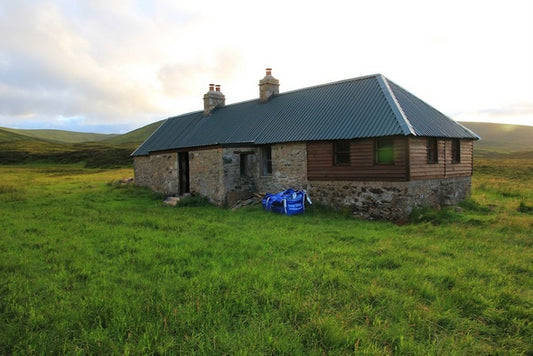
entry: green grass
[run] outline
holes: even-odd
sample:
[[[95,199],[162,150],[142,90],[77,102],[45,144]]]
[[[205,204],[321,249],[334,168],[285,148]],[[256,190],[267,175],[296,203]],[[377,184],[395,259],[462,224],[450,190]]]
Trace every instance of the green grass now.
[[[258,206],[233,211],[209,206],[200,200],[175,208],[162,206],[160,197],[146,190],[116,182],[132,175],[131,169],[86,169],[83,164],[2,166],[0,172],[0,354],[285,354],[289,355],[356,354],[533,354],[533,311],[533,215],[529,209],[533,204],[530,172],[533,161],[477,161],[472,198],[457,208],[418,212],[412,223],[400,226],[385,222],[368,222],[320,208],[310,208],[305,215],[288,217],[265,212]]]

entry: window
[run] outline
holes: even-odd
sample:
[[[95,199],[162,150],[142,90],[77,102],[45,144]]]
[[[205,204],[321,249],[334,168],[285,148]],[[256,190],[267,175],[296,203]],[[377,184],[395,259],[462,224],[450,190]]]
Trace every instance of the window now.
[[[263,146],[262,149],[262,153],[261,157],[262,161],[262,175],[266,176],[272,174],[272,155],[271,146],[269,145],[267,146]]]
[[[250,164],[249,159],[251,155],[248,153],[240,153],[240,176],[243,177],[249,177],[250,175],[250,171],[249,173],[250,168]]]
[[[380,138],[375,141],[375,164],[394,164],[394,152],[393,139],[389,138]]]
[[[348,141],[337,141],[335,142],[334,143],[334,166],[350,165],[350,142]]]
[[[426,146],[427,150],[427,163],[430,164],[434,164],[438,163],[438,140],[435,138],[427,138]]]
[[[460,163],[461,159],[460,144],[460,140],[458,139],[454,139],[453,141],[452,139],[451,155],[451,159],[453,164],[456,164]]]

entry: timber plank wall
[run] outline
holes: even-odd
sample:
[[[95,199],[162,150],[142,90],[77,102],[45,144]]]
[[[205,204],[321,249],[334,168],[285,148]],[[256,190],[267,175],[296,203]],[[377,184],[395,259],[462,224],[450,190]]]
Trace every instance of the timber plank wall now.
[[[407,171],[406,150],[407,140],[404,138],[394,138],[394,164],[375,164],[374,153],[374,147],[375,143],[374,139],[368,139],[354,140],[350,141],[350,165],[334,165],[334,141],[314,142],[307,143],[307,158],[308,180],[367,180],[390,181],[403,181],[407,180]]]
[[[438,139],[438,163],[427,163],[427,149],[426,147],[427,139],[418,137],[416,138],[411,137],[409,140],[409,149],[410,155],[409,159],[410,165],[410,174],[412,180],[425,179],[436,179],[452,177],[466,176],[470,176],[472,173],[473,140],[460,140],[460,163],[452,163],[452,139]]]
[[[438,139],[438,163],[427,163],[427,151],[426,144],[428,140],[424,137],[394,137],[394,164],[375,164],[375,139],[350,140],[350,165],[334,165],[334,141],[312,142],[307,142],[307,171],[309,180],[324,180],[399,181],[429,179],[438,179],[452,177],[468,176],[472,175],[473,153],[473,140],[460,140],[460,163],[452,163],[452,139]]]

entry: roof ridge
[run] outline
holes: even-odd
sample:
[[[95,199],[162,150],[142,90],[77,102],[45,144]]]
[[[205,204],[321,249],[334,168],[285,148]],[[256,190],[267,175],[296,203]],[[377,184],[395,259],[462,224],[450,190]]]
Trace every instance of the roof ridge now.
[[[291,90],[286,92],[282,92],[274,96],[280,96],[286,94],[297,92],[319,88],[334,85],[350,82],[368,79],[375,77],[381,76],[381,74],[377,73],[375,74],[367,75],[363,76],[346,79],[320,84],[314,85],[307,87]]]
[[[295,89],[288,91],[272,95],[272,98],[283,96],[283,95],[318,88],[334,85],[355,81],[369,79],[373,77],[378,77],[383,75],[379,73],[368,75],[363,76],[340,80],[327,83],[320,84],[314,85],[307,87]],[[250,102],[258,101],[259,97],[256,98],[248,99],[233,103],[227,104],[223,107],[225,108],[233,106]],[[174,116],[168,118],[171,119],[191,114],[198,112],[203,110],[198,110],[191,112]]]
[[[394,82],[387,79],[387,82],[391,84],[410,98],[409,101],[417,101],[425,105],[429,109],[440,114],[445,119],[449,122],[451,122],[460,127],[466,132],[477,139],[481,139],[481,137],[471,130],[442,112],[441,111],[412,93],[408,90],[399,85]],[[420,133],[415,133],[415,135],[420,135]]]
[[[299,142],[389,136],[393,135],[426,137],[479,138],[475,134],[409,92],[394,83],[381,74],[374,74],[311,86],[274,95],[267,104],[261,104],[258,97],[237,103],[230,104],[216,110],[206,118],[200,110],[168,118],[138,149],[133,152],[133,156],[147,155],[151,152],[180,148],[200,147],[219,144],[239,144],[245,142],[252,145],[270,144],[284,142]]]
[[[381,74],[377,74],[376,78],[393,112],[400,127],[404,133],[404,135],[416,135],[415,131],[398,101],[394,93],[390,87],[387,78]]]

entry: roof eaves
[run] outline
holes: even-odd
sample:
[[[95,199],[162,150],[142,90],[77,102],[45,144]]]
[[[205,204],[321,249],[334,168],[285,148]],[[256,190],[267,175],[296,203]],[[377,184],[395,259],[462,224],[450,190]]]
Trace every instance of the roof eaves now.
[[[224,143],[219,145],[223,148],[239,147],[243,147],[254,146],[256,142],[252,141],[237,141],[239,142]]]
[[[477,134],[471,130],[467,127],[461,124],[461,123],[455,122],[472,135],[474,136],[474,140],[482,140],[482,137]]]
[[[415,131],[406,116],[398,101],[395,96],[390,87],[385,77],[381,74],[377,74],[376,78],[383,92],[388,103],[394,114],[401,129],[405,136],[410,135],[416,135]]]
[[[168,117],[167,119],[166,119],[146,138],[141,145],[139,145],[135,151],[130,154],[130,157],[132,157],[136,156],[138,151],[143,147],[146,142],[150,140],[153,135],[158,131],[160,127],[164,125],[169,119]],[[150,153],[149,149],[145,155],[149,155],[149,151]],[[141,155],[143,154],[138,154]]]

